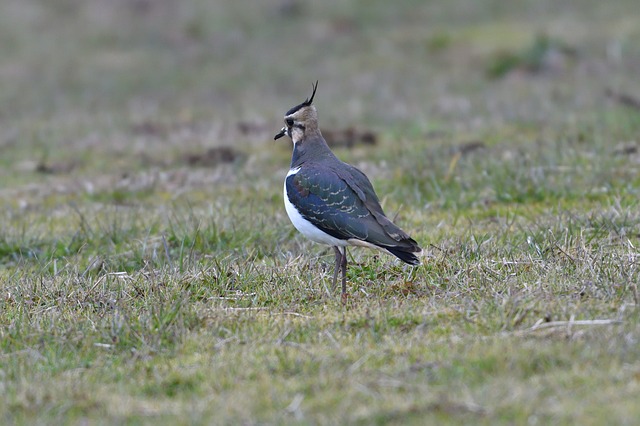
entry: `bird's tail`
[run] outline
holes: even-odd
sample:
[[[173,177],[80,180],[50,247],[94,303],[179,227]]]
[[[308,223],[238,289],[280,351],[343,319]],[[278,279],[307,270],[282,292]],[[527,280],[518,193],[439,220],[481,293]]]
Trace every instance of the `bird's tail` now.
[[[418,257],[413,253],[418,253],[422,251],[420,247],[414,241],[414,244],[408,246],[404,246],[384,247],[387,251],[397,257],[404,262],[413,265],[419,265],[420,261]]]

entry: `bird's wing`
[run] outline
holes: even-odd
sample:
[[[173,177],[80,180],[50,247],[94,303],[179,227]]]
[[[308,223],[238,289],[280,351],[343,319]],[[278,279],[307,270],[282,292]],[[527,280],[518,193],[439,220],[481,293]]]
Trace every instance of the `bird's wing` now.
[[[358,188],[359,196],[369,211],[378,223],[384,230],[385,234],[392,238],[395,242],[404,243],[417,247],[417,243],[406,233],[387,218],[381,206],[371,183],[365,174],[357,168],[346,163],[343,163],[346,167],[337,170],[338,175],[352,188]]]
[[[381,246],[396,246],[399,241],[390,236],[376,216],[384,216],[369,181],[363,185],[357,182],[348,183],[349,178],[334,170],[323,168],[305,167],[286,179],[287,194],[291,203],[295,205],[302,216],[323,231],[336,238],[343,239],[357,239]],[[367,204],[373,203],[373,212]],[[390,224],[397,228],[385,217]]]

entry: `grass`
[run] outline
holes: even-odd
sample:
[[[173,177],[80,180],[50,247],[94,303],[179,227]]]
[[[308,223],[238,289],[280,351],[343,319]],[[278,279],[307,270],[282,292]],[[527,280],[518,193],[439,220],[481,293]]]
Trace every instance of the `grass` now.
[[[49,2],[6,1],[0,8],[0,38],[7,41],[0,72],[0,240],[0,420],[9,424],[144,423],[355,424],[633,424],[640,415],[640,323],[638,299],[640,229],[639,198],[639,111],[606,95],[610,89],[632,98],[640,96],[636,75],[640,52],[639,16],[629,0],[573,4],[530,0],[515,7],[495,1],[411,2],[263,2],[154,2],[57,0]],[[305,99],[314,80],[321,80],[316,101],[323,130],[352,128],[374,132],[378,144],[336,149],[336,154],[369,174],[387,212],[425,248],[424,264],[412,269],[383,254],[351,249],[346,306],[328,289],[333,271],[333,251],[304,240],[289,223],[282,204],[282,181],[289,165],[290,144],[271,141],[287,109]],[[229,157],[207,157],[207,151],[223,147]]]

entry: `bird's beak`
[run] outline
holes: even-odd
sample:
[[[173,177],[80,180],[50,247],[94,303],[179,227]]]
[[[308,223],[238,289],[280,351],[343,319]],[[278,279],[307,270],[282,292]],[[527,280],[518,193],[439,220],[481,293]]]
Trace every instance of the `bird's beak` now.
[[[274,140],[276,140],[284,136],[287,132],[287,127],[283,127],[279,133],[275,135]]]

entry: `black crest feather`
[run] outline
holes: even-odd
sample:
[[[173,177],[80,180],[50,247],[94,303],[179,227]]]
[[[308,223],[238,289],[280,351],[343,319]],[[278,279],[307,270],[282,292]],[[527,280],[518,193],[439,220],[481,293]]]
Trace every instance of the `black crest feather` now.
[[[303,107],[307,107],[311,105],[315,96],[318,85],[318,79],[313,86],[312,84],[313,90],[311,97],[306,99],[305,101],[286,112],[285,116],[287,116],[294,113],[298,110]]]
[[[314,85],[312,85],[313,89],[313,91],[311,97],[306,100],[305,99],[304,105],[306,106],[310,106],[315,96],[318,84],[318,79]]]

